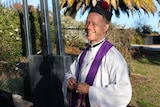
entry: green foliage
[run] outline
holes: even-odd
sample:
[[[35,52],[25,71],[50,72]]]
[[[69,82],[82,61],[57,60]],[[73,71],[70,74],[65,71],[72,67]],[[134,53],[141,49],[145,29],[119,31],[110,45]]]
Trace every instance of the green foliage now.
[[[151,26],[147,25],[144,25],[140,23],[138,23],[137,26],[136,31],[139,33],[145,33],[149,34],[153,31],[152,30]]]
[[[19,23],[18,12],[14,10],[12,10],[5,8],[1,8],[0,13],[1,13],[0,16],[0,33],[1,37],[0,42],[0,57],[1,61],[14,62],[19,56],[20,58],[21,52],[21,45],[20,30]]]
[[[64,40],[65,46],[76,47],[80,49],[84,49],[85,47],[85,38],[84,23],[82,22],[77,22],[73,19],[70,17],[66,16],[62,16],[62,31]]]
[[[134,33],[136,34],[132,36],[131,41],[132,44],[144,44],[144,40],[142,36],[140,35],[137,34],[139,33]]]
[[[22,52],[21,46],[22,42],[21,44],[20,27],[20,23],[18,15],[18,12],[14,10],[9,10],[11,9],[7,8],[0,7],[0,25],[0,74],[4,73],[3,72],[7,73],[8,76],[14,73],[12,73],[14,69],[16,60],[20,57]]]

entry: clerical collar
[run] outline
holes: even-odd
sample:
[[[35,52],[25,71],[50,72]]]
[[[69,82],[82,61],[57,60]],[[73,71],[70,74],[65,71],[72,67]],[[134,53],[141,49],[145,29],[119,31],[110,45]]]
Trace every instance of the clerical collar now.
[[[95,44],[89,44],[91,48],[93,48],[97,46],[103,42],[104,42],[105,39]]]

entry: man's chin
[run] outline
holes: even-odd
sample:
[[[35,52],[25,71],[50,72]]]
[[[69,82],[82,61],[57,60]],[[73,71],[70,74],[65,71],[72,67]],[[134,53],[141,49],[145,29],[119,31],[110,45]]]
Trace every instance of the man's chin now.
[[[94,40],[95,39],[88,39],[89,42],[90,40],[91,44]]]
[[[88,38],[87,36],[88,41],[92,41],[93,39],[92,38]]]
[[[87,38],[89,41],[94,40],[93,36],[91,35],[87,35]]]

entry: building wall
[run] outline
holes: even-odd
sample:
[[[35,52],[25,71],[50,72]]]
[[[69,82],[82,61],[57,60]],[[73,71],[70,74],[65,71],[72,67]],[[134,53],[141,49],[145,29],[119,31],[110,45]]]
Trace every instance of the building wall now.
[[[144,41],[146,42],[143,42],[147,45],[154,44],[160,44],[160,36],[145,36]]]
[[[153,37],[153,44],[160,44],[160,35],[158,36]]]
[[[145,36],[144,40],[145,40],[144,44],[149,45],[149,44],[153,44],[153,37],[151,36]]]

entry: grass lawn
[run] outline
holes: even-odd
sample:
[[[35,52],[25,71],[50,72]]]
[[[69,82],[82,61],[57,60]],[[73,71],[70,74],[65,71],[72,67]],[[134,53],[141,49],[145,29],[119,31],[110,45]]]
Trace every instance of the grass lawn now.
[[[133,92],[132,99],[130,103],[131,106],[136,107],[159,107],[160,105],[160,55],[156,54],[158,55],[151,55],[147,57],[141,58],[134,60],[131,61],[131,80]]]

